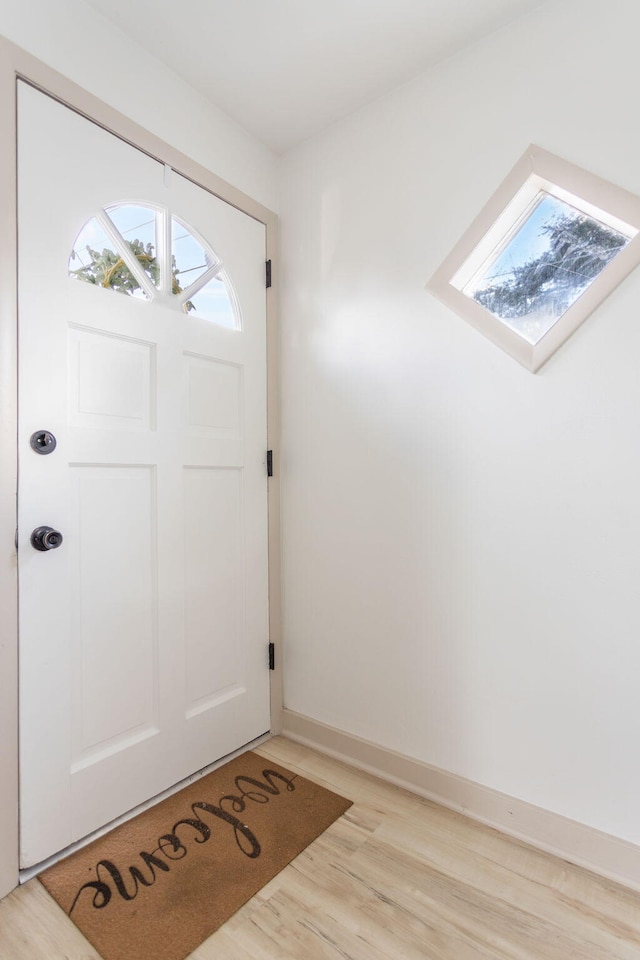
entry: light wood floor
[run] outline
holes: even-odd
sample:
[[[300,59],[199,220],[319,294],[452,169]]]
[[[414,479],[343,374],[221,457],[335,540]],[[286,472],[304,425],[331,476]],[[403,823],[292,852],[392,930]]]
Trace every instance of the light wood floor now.
[[[640,960],[640,896],[376,779],[284,739],[276,738],[256,751],[354,800],[354,806],[218,931],[190,956],[194,960],[425,960]],[[0,960],[98,960],[98,955],[35,879],[0,902]]]

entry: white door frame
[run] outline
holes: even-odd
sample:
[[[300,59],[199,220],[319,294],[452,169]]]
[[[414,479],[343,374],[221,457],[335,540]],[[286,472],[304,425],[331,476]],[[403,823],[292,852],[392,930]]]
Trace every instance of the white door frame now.
[[[20,77],[167,165],[224,200],[266,225],[267,258],[276,261],[277,217],[271,211],[15,45],[0,36],[0,124],[4,146],[0,154],[0,374],[0,584],[0,899],[16,887],[19,881],[18,858],[18,674],[17,567],[14,539],[16,524],[17,467],[17,263],[16,142],[17,138],[16,83]],[[271,733],[280,733],[282,720],[281,622],[280,585],[280,499],[278,462],[279,418],[277,334],[276,321],[276,283],[267,293],[267,393],[268,445],[273,451],[273,476],[269,482],[269,639],[275,646],[275,669],[271,674]]]

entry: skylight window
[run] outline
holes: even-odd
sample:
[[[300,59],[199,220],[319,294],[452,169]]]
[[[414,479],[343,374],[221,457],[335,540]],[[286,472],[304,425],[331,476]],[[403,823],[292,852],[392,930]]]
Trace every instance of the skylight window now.
[[[456,312],[534,372],[539,367],[640,260],[640,198],[595,177],[535,147],[531,147],[429,283],[428,288]]]

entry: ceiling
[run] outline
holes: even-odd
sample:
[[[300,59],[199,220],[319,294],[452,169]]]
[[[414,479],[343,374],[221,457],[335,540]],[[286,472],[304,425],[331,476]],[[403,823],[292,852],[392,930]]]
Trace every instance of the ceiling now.
[[[541,4],[542,0],[294,0],[168,0],[87,0],[85,2],[129,35],[275,152],[281,153],[363,105],[426,70],[424,69]]]

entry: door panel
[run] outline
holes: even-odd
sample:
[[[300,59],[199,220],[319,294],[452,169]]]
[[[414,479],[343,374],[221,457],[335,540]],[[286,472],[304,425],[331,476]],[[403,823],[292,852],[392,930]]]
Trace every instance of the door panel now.
[[[70,469],[71,494],[77,505],[77,527],[68,531],[77,565],[73,571],[72,632],[72,667],[75,671],[72,693],[73,740],[72,771],[97,762],[101,757],[157,731],[157,627],[155,615],[158,605],[155,571],[157,564],[155,536],[156,487],[154,466],[95,466],[73,465]],[[126,529],[127,550],[123,551],[121,538],[106,532]]]
[[[81,429],[117,430],[132,429],[147,431],[155,427],[155,406],[152,385],[155,378],[155,353],[153,344],[136,341],[129,337],[124,337],[84,328],[69,326],[69,417],[72,425]]]
[[[21,796],[22,866],[36,863],[269,729],[267,565],[265,242],[264,226],[32,88],[19,83],[19,272],[20,330],[19,449],[20,464],[19,541],[21,688]],[[142,277],[134,295],[69,276],[68,257],[84,224],[119,260],[110,277]],[[63,532],[64,541],[57,549],[39,553],[30,544],[31,529],[46,524]],[[31,449],[28,438],[37,429],[48,429],[58,438],[55,451],[43,457]],[[195,278],[193,298],[184,293]],[[205,250],[206,264],[194,261]]]
[[[241,546],[243,508],[242,471],[232,468],[190,467],[183,471],[186,539],[185,574],[191,585],[186,606],[187,689],[186,708],[188,717],[209,709],[221,700],[240,695],[243,690],[244,665],[242,642],[243,624],[242,619],[244,574]],[[212,610],[216,610],[216,621],[212,628],[209,617]],[[217,541],[220,549],[212,556],[211,544]]]

